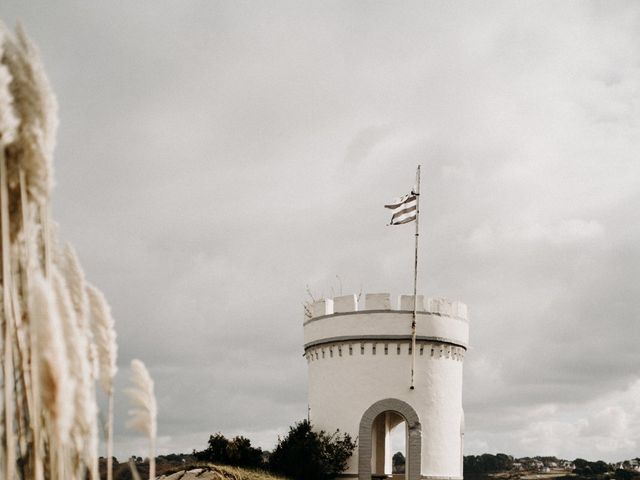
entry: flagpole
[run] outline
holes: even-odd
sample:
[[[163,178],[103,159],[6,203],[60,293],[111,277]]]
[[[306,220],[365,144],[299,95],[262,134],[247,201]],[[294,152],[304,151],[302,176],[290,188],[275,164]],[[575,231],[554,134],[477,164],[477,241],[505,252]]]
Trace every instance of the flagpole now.
[[[414,299],[413,306],[412,333],[411,343],[412,347],[411,380],[410,387],[411,391],[414,389],[415,379],[414,381],[415,373],[416,347],[416,329],[417,307],[417,282],[418,260],[419,218],[420,208],[420,165],[418,165],[416,175],[416,191],[414,192],[416,197],[416,216],[415,245],[414,268],[414,288],[413,295]]]

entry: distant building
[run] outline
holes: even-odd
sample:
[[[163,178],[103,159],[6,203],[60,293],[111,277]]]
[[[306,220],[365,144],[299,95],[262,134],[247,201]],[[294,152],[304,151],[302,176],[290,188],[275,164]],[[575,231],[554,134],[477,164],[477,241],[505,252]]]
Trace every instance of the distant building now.
[[[534,460],[531,461],[530,468],[540,471],[544,468],[544,464],[542,461],[534,459]]]

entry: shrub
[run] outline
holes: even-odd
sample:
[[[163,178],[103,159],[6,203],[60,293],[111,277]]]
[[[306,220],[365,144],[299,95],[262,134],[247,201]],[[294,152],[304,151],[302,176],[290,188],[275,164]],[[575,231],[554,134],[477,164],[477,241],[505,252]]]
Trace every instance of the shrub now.
[[[615,478],[618,480],[631,480],[635,478],[640,478],[640,475],[638,475],[634,472],[629,470],[620,469],[616,469],[615,472]]]
[[[250,440],[241,436],[237,436],[230,440],[220,433],[209,436],[208,449],[198,452],[193,453],[198,460],[234,466],[257,468],[262,466],[262,450],[251,446]]]
[[[398,451],[393,455],[392,460],[392,473],[405,473],[406,459],[402,452]]]
[[[573,461],[575,468],[573,472],[574,473],[579,476],[586,476],[601,475],[608,472],[612,470],[611,466],[601,460],[595,462],[591,462],[580,458],[578,458]]]
[[[259,448],[253,448],[249,439],[241,436],[237,436],[230,441],[227,446],[227,453],[229,464],[235,466],[257,468],[262,465],[262,450]]]
[[[332,436],[323,431],[314,431],[309,421],[304,420],[291,427],[286,437],[279,439],[278,444],[270,456],[269,466],[272,471],[289,477],[295,480],[328,480],[332,479],[345,470],[348,460],[356,446],[348,434],[341,434],[337,430]]]

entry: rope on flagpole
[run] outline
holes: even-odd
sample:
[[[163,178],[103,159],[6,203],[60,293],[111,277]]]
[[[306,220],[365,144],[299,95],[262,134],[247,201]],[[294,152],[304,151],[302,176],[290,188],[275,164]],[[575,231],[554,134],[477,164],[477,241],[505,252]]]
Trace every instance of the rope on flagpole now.
[[[411,347],[412,351],[410,388],[412,391],[415,387],[415,372],[416,350],[416,330],[417,308],[417,282],[418,260],[419,219],[420,205],[420,165],[418,165],[416,175],[416,191],[414,193],[416,197],[416,218],[415,245],[414,268],[414,280],[413,303],[412,334],[412,340]]]

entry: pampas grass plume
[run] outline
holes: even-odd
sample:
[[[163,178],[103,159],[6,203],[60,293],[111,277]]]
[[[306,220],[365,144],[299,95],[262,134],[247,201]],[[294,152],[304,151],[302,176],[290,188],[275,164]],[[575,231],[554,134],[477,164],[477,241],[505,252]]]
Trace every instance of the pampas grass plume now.
[[[77,325],[74,312],[69,296],[66,283],[59,270],[54,268],[52,274],[51,280],[61,327],[66,351],[66,357],[68,362],[69,372],[68,386],[70,397],[74,400],[67,406],[73,410],[72,417],[76,415],[76,406],[80,397],[77,392],[77,388],[82,384],[82,366],[84,361],[79,346],[83,345],[83,339]]]
[[[7,150],[9,183],[17,182],[18,174],[17,170],[22,169],[26,175],[28,192],[39,204],[44,204],[48,199],[52,184],[52,159],[58,120],[57,113],[57,103],[45,74],[37,49],[24,32],[21,26],[17,26],[15,38],[4,29],[4,48],[2,60],[13,80],[10,85],[10,92],[13,98],[14,111],[19,119],[19,123],[14,140]]]
[[[75,250],[70,244],[66,244],[63,249],[62,258],[60,263],[63,265],[65,277],[68,285],[70,297],[80,325],[83,329],[87,329],[89,324],[88,319],[88,297],[86,289],[86,282],[84,273]]]
[[[132,387],[125,391],[129,397],[134,408],[129,410],[130,419],[127,423],[127,427],[137,430],[145,434],[151,438],[156,436],[157,408],[156,400],[154,392],[154,383],[144,363],[137,359],[131,361],[131,381]]]
[[[117,347],[115,327],[114,321],[108,304],[102,292],[92,285],[87,285],[87,291],[92,321],[92,326],[97,349],[99,368],[99,375],[100,383],[105,393],[109,394],[112,390],[113,379],[117,372]]]
[[[14,139],[19,121],[15,114],[13,106],[13,99],[9,89],[12,77],[8,69],[4,64],[0,64],[0,143],[5,145],[11,143]],[[4,47],[5,32],[0,25],[0,58],[2,58]]]
[[[67,284],[58,268],[54,267],[52,271],[52,280],[54,285],[57,302],[66,342],[67,354],[69,361],[69,371],[74,387],[73,405],[75,409],[71,435],[76,450],[80,452],[86,466],[93,472],[91,476],[96,477],[97,453],[98,446],[96,420],[97,411],[91,367],[87,354],[87,345],[88,339],[78,324]]]
[[[43,145],[44,153],[50,163],[51,163],[56,141],[56,135],[59,122],[58,115],[58,104],[44,69],[39,50],[26,33],[21,23],[19,21],[16,26],[16,36],[18,41],[24,52],[30,71],[31,77],[36,89],[39,93],[38,112],[40,119],[43,136]]]
[[[92,324],[97,350],[100,383],[104,391],[108,396],[108,417],[106,426],[107,436],[106,440],[107,446],[107,480],[112,480],[113,476],[112,454],[113,446],[113,379],[117,372],[117,351],[116,334],[110,308],[102,292],[92,285],[87,285],[87,291],[92,320]]]
[[[41,398],[43,410],[47,411],[54,426],[54,431],[59,442],[63,444],[67,442],[72,422],[73,410],[70,406],[74,401],[69,395],[71,391],[68,370],[68,363],[64,341],[62,334],[63,330],[52,290],[49,284],[39,273],[33,277],[29,296],[30,316],[33,325],[36,349],[34,353],[37,357]]]
[[[132,428],[146,434],[149,438],[150,446],[150,452],[149,459],[150,463],[149,478],[154,480],[155,476],[155,442],[157,431],[157,406],[154,391],[154,383],[147,369],[142,361],[135,359],[131,363],[131,378],[132,388],[127,389],[127,393],[134,408],[129,410],[130,419],[127,423],[127,427]]]
[[[92,379],[98,378],[99,366],[98,350],[94,342],[94,338],[89,319],[89,303],[86,285],[85,275],[74,248],[70,244],[66,244],[63,249],[61,257],[57,262],[62,266],[79,327],[83,335],[87,338],[86,347],[86,354],[89,360],[91,366],[90,371]]]

